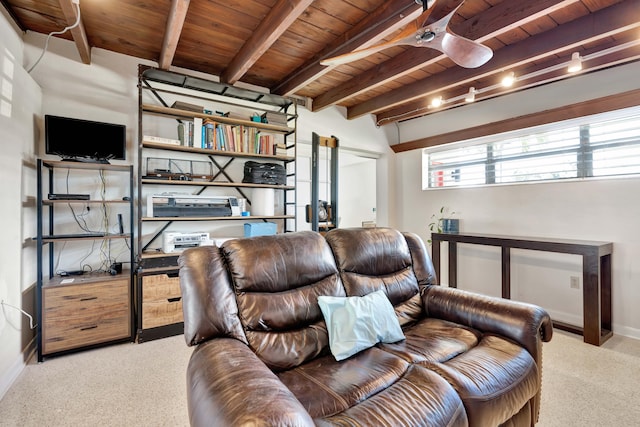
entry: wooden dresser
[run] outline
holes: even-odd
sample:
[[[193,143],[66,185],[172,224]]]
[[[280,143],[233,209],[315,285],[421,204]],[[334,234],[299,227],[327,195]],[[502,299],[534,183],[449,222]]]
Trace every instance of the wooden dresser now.
[[[166,254],[148,255],[142,258],[138,265],[138,269],[136,273],[136,287],[137,339],[138,343],[183,333],[183,319],[182,302],[179,275],[179,269],[177,263],[178,253],[174,254]]]
[[[45,355],[118,340],[131,340],[131,313],[130,274],[127,272],[119,275],[99,274],[90,274],[79,276],[57,277],[46,283],[42,289],[42,354]]]
[[[179,279],[177,272],[172,273],[160,273],[141,277],[144,292],[142,296],[142,328],[147,329],[169,325],[182,322],[183,318],[181,295]]]

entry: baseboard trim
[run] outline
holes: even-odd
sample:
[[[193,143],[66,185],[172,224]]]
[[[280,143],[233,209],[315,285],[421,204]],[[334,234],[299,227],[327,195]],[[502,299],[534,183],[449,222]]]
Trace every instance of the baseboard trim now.
[[[35,356],[35,337],[18,356],[13,364],[4,375],[0,376],[0,400],[2,400],[11,387],[21,374],[31,359],[31,358]]]
[[[583,320],[581,316],[576,315],[569,313],[553,310],[547,310],[547,311],[553,320],[557,320],[565,323],[579,327],[583,327]]]
[[[624,326],[613,324],[613,331],[614,335],[619,335],[640,340],[640,329]]]
[[[579,327],[583,327],[583,321],[582,317],[573,314],[557,311],[547,310],[552,319],[555,319],[566,323],[572,325]],[[612,327],[612,331],[614,335],[618,335],[626,337],[640,340],[640,329],[613,323]]]

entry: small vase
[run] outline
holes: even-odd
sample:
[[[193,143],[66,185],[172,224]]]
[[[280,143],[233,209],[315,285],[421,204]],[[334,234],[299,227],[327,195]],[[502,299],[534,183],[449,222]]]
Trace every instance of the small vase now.
[[[459,232],[459,219],[444,218],[443,220],[442,218],[442,227],[443,233],[454,233],[454,234]]]

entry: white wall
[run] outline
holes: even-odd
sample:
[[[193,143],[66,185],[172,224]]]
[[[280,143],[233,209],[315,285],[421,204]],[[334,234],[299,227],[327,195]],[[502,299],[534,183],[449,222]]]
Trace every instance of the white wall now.
[[[470,232],[607,241],[614,242],[612,295],[614,333],[640,338],[640,312],[636,309],[640,296],[640,267],[636,261],[640,255],[640,177],[551,183],[540,183],[458,189],[421,190],[421,149],[397,154],[397,191],[400,205],[399,228],[416,232],[428,240],[430,216],[444,206],[456,211],[461,221],[461,230]],[[400,125],[401,142],[539,111],[640,87],[640,62],[609,70],[577,77],[542,87],[407,122]],[[512,298],[540,304],[549,310],[554,318],[582,325],[582,290],[570,289],[570,276],[582,277],[580,257],[520,250],[512,253]],[[500,296],[500,249],[461,244],[458,262],[458,287]],[[448,281],[446,263],[441,273],[444,284]]]
[[[0,250],[0,299],[5,303],[32,313],[34,309],[35,257],[34,245],[29,241],[35,234],[34,210],[35,182],[35,171],[34,142],[40,128],[41,93],[38,86],[22,67],[23,44],[19,34],[5,15],[3,7],[0,16],[0,142],[2,148],[0,159],[0,198],[3,204],[0,214],[3,240]],[[27,318],[14,308],[4,305],[0,314],[0,399],[23,369],[29,353],[33,350],[34,336]]]

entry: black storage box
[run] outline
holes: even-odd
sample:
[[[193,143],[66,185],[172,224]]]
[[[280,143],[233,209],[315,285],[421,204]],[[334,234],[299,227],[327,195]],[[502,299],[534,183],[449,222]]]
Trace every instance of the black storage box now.
[[[279,185],[286,185],[286,169],[283,165],[272,163],[263,163],[251,161],[247,161],[244,165],[244,177],[242,181],[244,183]]]

